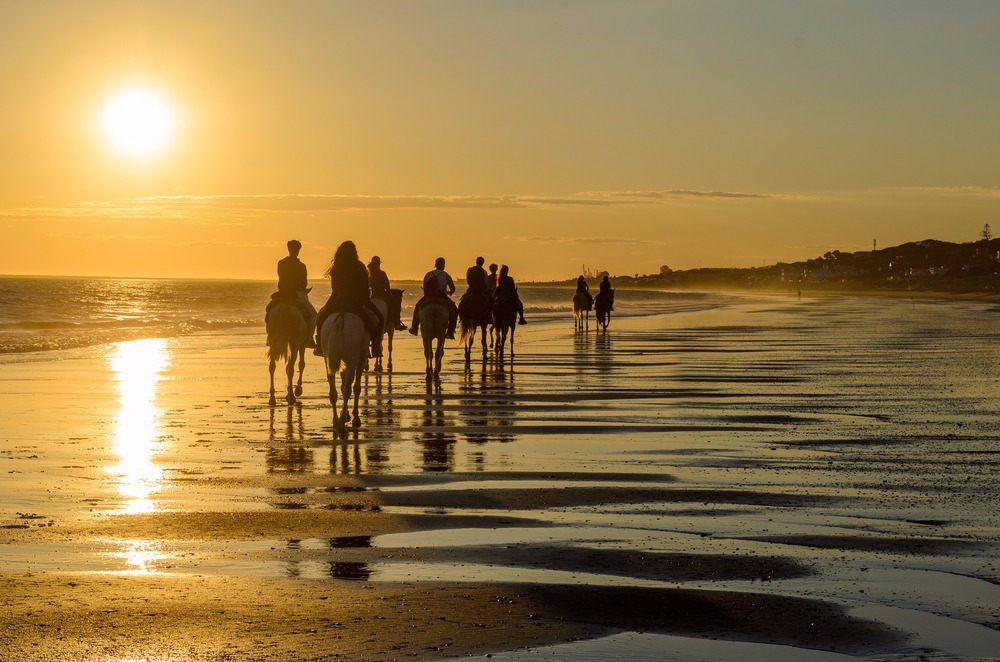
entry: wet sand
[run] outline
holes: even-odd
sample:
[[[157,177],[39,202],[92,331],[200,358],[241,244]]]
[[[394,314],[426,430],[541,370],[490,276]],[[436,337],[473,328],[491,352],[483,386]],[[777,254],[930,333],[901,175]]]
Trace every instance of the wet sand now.
[[[826,297],[753,297],[743,305],[679,314],[615,319],[608,332],[573,332],[572,321],[519,327],[514,362],[466,361],[453,343],[440,384],[426,384],[416,339],[396,337],[393,374],[366,376],[361,429],[335,441],[320,362],[308,362],[304,399],[296,406],[267,407],[267,374],[261,337],[206,335],[4,359],[0,466],[0,647],[9,659],[394,659],[493,654],[504,659],[638,658],[767,659],[794,649],[883,659],[991,658],[1000,650],[1000,589],[995,559],[998,547],[998,336],[994,303]]]

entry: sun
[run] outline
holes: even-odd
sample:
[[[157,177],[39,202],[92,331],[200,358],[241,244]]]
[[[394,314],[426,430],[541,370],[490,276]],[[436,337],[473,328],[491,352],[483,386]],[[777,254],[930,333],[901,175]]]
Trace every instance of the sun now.
[[[141,88],[132,88],[119,93],[108,102],[101,116],[101,128],[112,148],[125,155],[136,157],[148,157],[161,152],[172,138],[177,119],[173,111],[160,94],[152,90]]]

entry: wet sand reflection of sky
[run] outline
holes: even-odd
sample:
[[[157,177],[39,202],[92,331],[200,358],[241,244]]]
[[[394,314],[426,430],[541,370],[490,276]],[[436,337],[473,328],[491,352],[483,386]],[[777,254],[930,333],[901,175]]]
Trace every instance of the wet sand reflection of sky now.
[[[117,344],[108,360],[115,377],[120,407],[114,426],[114,437],[112,449],[119,459],[118,463],[108,469],[115,479],[115,485],[123,501],[121,512],[130,513],[152,512],[157,507],[151,496],[162,488],[163,470],[153,462],[157,452],[161,411],[155,401],[162,370],[170,363],[165,339],[144,339]]]

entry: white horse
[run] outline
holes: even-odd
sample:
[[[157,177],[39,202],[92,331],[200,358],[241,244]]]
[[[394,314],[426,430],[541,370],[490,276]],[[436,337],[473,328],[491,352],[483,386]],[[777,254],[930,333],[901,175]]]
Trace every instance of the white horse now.
[[[346,425],[348,418],[348,404],[351,398],[353,386],[353,427],[360,427],[361,421],[358,413],[361,377],[366,360],[369,341],[369,335],[362,320],[357,314],[348,312],[335,312],[325,319],[321,332],[321,346],[323,351],[329,388],[329,398],[333,411],[334,432],[346,437]],[[336,379],[340,375],[340,388],[343,399],[342,413],[338,417]]]
[[[403,293],[403,289],[391,289],[390,294],[396,301],[397,305],[393,306],[385,299],[380,297],[372,299],[373,305],[378,309],[384,320],[384,333],[387,337],[386,349],[387,355],[386,367],[389,373],[393,371],[392,356],[393,341],[396,323],[399,321],[396,312]],[[373,372],[382,372],[383,368],[383,361],[382,357],[377,357],[374,362]]]
[[[575,325],[575,330],[583,330],[585,325],[589,330],[589,315],[592,308],[592,302],[589,296],[583,292],[577,292],[573,298],[573,305]]]
[[[440,377],[444,348],[445,336],[449,322],[449,312],[445,302],[431,299],[421,306],[419,313],[419,325],[424,349],[426,377],[429,381],[432,377],[436,379]],[[436,348],[432,348],[433,340],[437,341]]]
[[[282,360],[286,361],[287,388],[285,401],[290,405],[295,404],[297,396],[301,396],[302,390],[307,325],[304,316],[297,305],[290,303],[282,303],[274,307],[268,315],[267,332],[270,381],[270,395],[269,404],[273,407],[276,403],[276,395],[274,377],[277,361]],[[298,359],[299,378],[293,392],[293,380],[296,358]]]

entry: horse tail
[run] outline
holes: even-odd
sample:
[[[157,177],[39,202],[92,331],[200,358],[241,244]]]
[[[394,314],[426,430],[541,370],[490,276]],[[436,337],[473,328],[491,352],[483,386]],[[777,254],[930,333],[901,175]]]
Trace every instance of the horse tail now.
[[[332,323],[329,345],[327,349],[327,362],[328,370],[332,373],[338,372],[342,369],[344,361],[344,333],[345,313],[341,312],[332,314],[328,321]]]
[[[291,305],[278,305],[272,312],[268,326],[268,344],[267,355],[270,361],[277,362],[288,360],[291,353],[291,346],[294,320]]]

